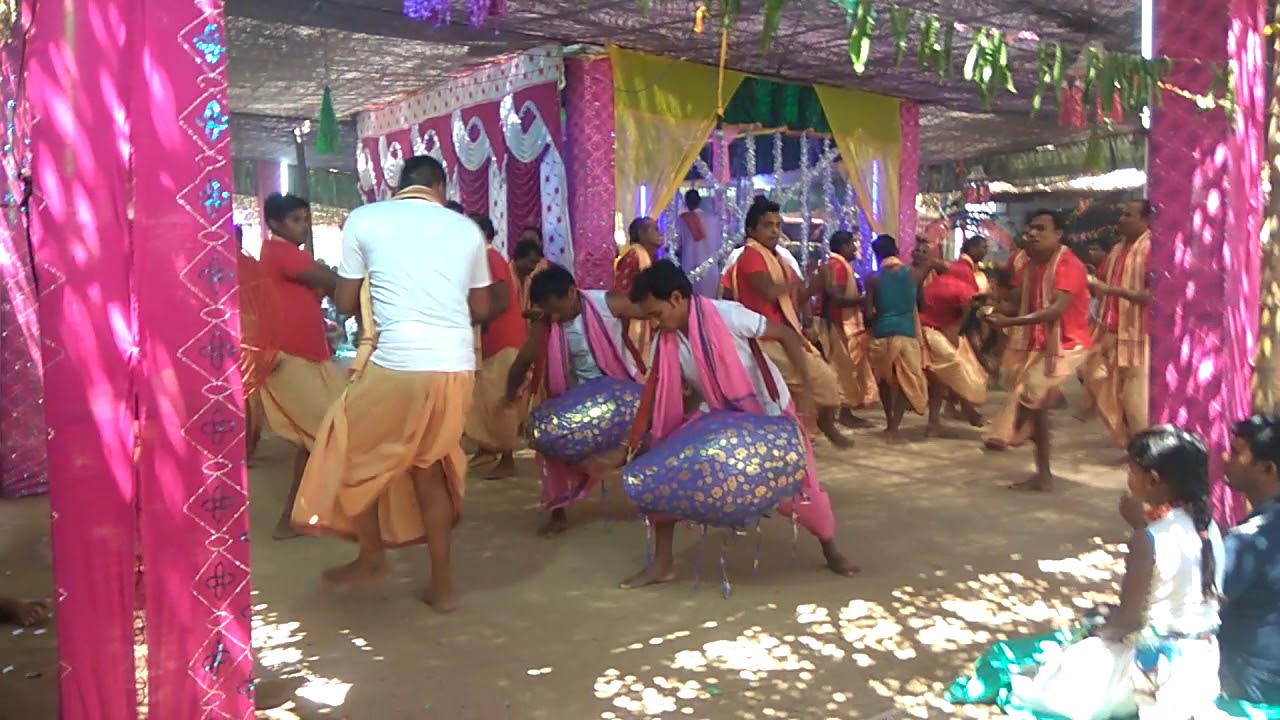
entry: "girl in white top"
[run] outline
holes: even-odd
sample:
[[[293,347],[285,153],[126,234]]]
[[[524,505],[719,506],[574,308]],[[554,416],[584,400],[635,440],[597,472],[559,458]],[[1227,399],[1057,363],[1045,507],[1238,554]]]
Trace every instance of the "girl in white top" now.
[[[1038,713],[1052,713],[1070,720],[1099,720],[1137,715],[1143,720],[1180,720],[1215,717],[1214,702],[1219,693],[1217,632],[1220,587],[1225,562],[1221,535],[1210,517],[1208,450],[1197,434],[1164,424],[1136,435],[1129,445],[1129,491],[1120,502],[1120,513],[1133,528],[1119,605],[1093,637],[1070,646],[1033,678],[1014,678],[1012,706]]]

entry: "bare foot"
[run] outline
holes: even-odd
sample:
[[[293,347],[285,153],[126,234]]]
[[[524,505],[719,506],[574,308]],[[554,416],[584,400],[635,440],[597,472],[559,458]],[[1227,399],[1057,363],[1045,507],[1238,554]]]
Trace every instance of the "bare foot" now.
[[[514,478],[516,474],[514,460],[510,454],[504,454],[495,466],[489,472],[484,475],[484,479],[495,480]]]
[[[488,465],[498,460],[499,454],[483,450],[479,450],[469,459],[468,468],[474,468]]]
[[[458,597],[452,588],[432,590],[429,586],[418,594],[419,599],[439,613],[446,614],[456,611],[460,605]]]
[[[553,537],[563,533],[568,530],[568,522],[567,515],[563,509],[552,510],[551,515],[548,520],[538,531],[537,535],[548,538]]]
[[[841,433],[833,421],[819,423],[819,428],[823,434],[834,447],[843,449],[853,447],[853,441]]]
[[[822,544],[824,556],[826,560],[828,569],[835,574],[847,577],[851,577],[861,572],[860,568],[852,563],[846,558],[842,554],[835,545],[834,541],[827,541]]]
[[[358,558],[350,563],[327,570],[322,573],[323,580],[331,584],[340,586],[369,583],[382,579],[387,573],[386,560],[371,561]]]
[[[970,426],[977,428],[981,428],[987,425],[986,418],[974,408],[967,408],[964,413],[965,417],[964,418]]]
[[[290,518],[284,517],[279,520],[272,534],[272,539],[279,541],[287,540],[301,537],[301,533],[294,529]]]
[[[1053,476],[1038,473],[1025,480],[1009,485],[1008,488],[1012,490],[1035,492],[1047,492],[1052,490],[1053,482]]]
[[[649,586],[669,583],[677,579],[673,568],[662,570],[656,567],[651,570],[644,570],[626,579],[619,585],[620,589],[627,590],[636,589]]]
[[[954,439],[959,437],[954,431],[940,424],[926,426],[925,433],[925,438]]]
[[[870,424],[867,420],[857,417],[850,409],[845,408],[841,410],[838,418],[838,422],[848,428],[853,429],[867,428]]]
[[[45,623],[49,617],[49,605],[44,601],[26,601],[13,598],[0,597],[0,622],[7,622],[23,627],[33,627]]]
[[[1009,444],[1003,441],[994,439],[989,439],[984,441],[983,445],[985,450],[996,452],[1003,452],[1008,451],[1011,447]]]

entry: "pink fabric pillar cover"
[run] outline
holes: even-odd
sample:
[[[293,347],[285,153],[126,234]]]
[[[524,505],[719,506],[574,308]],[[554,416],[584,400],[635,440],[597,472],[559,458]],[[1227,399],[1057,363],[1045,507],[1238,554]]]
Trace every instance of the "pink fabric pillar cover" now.
[[[614,230],[615,203],[613,86],[611,64],[607,57],[594,58],[565,58],[567,133],[566,154],[576,278],[579,286],[585,288],[606,288],[612,284],[612,264],[617,252]]]
[[[37,292],[27,231],[27,219],[20,207],[24,194],[23,173],[28,170],[26,107],[24,99],[19,97],[19,83],[25,42],[20,31],[0,51],[0,121],[5,129],[3,143],[10,150],[3,154],[0,188],[4,206],[0,220],[0,372],[4,388],[0,395],[0,497],[21,497],[47,491],[46,437],[47,433],[43,403],[43,372],[41,356]]]
[[[151,718],[253,717],[250,589],[244,405],[237,357],[240,345],[237,286],[238,247],[232,232],[232,178],[226,70],[227,54],[221,2],[143,0],[139,17],[147,31],[137,73],[147,81],[135,86],[133,124],[135,167],[149,169],[135,175],[134,286],[142,355],[138,388],[142,451],[138,465],[145,585],[150,704]]]
[[[899,176],[899,231],[900,249],[905,257],[909,255],[915,243],[917,219],[916,206],[919,178],[919,104],[904,99],[900,105],[901,145],[901,154]]]
[[[137,77],[130,49],[138,45],[143,13],[130,0],[85,0],[68,4],[37,2],[27,60],[27,91],[32,113],[31,146],[34,185],[30,216],[38,280],[44,290],[39,312],[45,346],[43,358],[47,387],[48,453],[60,672],[60,717],[64,720],[131,720],[136,717],[133,623],[137,535],[134,414],[137,337],[131,293],[132,259],[128,213],[130,190],[128,104]]]
[[[236,247],[231,231],[231,181],[225,72],[227,50],[220,3],[155,1],[80,0],[68,5],[38,3],[29,66],[35,188],[32,223],[40,282],[48,289],[40,304],[45,337],[53,541],[59,624],[61,718],[65,720],[131,720],[136,717],[133,615],[144,597],[150,718],[253,717],[242,401],[237,370]]]
[[[1198,431],[1210,441],[1215,518],[1225,525],[1240,519],[1244,504],[1223,482],[1220,455],[1227,448],[1230,423],[1250,413],[1250,367],[1258,319],[1259,231],[1262,216],[1261,167],[1265,81],[1262,35],[1264,0],[1226,0],[1206,3],[1199,0],[1161,0],[1156,5],[1156,55],[1233,64],[1239,105],[1232,123],[1220,109],[1202,114],[1194,104],[1166,92],[1163,107],[1155,112],[1150,143],[1148,189],[1155,212],[1151,261],[1153,290],[1151,313],[1151,421],[1170,422]],[[1207,66],[1177,60],[1169,83],[1196,92],[1204,92],[1213,80]]]

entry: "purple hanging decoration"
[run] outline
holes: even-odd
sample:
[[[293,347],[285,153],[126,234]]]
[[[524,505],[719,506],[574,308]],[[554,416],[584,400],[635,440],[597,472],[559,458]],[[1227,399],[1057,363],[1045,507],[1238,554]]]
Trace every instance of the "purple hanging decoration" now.
[[[468,12],[469,24],[475,28],[483,27],[488,19],[503,17],[506,13],[506,0],[468,0]]]
[[[451,18],[450,0],[404,0],[403,7],[403,12],[406,16],[419,21],[430,22],[437,26],[448,24]]]

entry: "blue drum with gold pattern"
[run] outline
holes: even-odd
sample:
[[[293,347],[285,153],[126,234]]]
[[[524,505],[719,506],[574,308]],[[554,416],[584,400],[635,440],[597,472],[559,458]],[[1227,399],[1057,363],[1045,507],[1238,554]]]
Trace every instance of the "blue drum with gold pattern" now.
[[[738,412],[716,411],[695,418],[626,466],[623,472],[625,492],[643,513],[672,516],[692,523],[731,528],[746,528],[777,508],[780,503],[799,494],[807,470],[805,443],[801,427],[794,418]]]
[[[637,415],[643,391],[642,384],[629,380],[601,377],[574,387],[558,397],[546,400],[531,410],[527,423],[530,446],[544,455],[576,464],[596,454],[615,450],[624,444]]]

